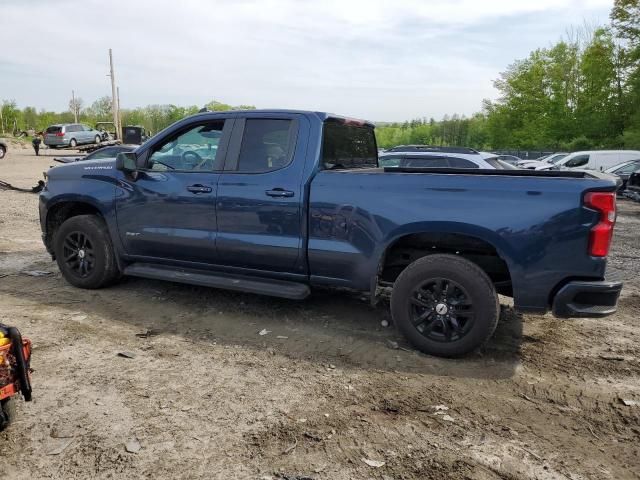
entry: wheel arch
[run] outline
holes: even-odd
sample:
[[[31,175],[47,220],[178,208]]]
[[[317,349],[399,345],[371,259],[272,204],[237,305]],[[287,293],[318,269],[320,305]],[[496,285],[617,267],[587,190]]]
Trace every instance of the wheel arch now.
[[[421,222],[402,226],[387,237],[378,258],[376,275],[379,283],[393,283],[401,271],[418,258],[435,253],[453,253],[468,259],[479,265],[490,277],[501,294],[513,296],[512,283],[518,269],[513,250],[505,240],[496,232],[477,225],[458,222]]]
[[[106,217],[99,207],[91,199],[65,198],[60,198],[48,207],[45,222],[46,229],[43,239],[48,251],[53,255],[53,240],[56,230],[67,220],[75,216],[87,214],[99,216],[107,224]]]

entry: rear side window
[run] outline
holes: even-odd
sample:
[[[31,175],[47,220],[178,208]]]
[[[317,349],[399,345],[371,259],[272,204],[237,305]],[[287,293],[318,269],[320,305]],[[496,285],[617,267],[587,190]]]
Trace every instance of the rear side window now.
[[[425,157],[421,158],[406,158],[401,161],[400,167],[413,168],[449,168],[449,163],[445,157]]]
[[[58,133],[62,131],[62,128],[59,126],[51,126],[46,129],[46,133],[49,134],[54,134]]]
[[[470,161],[464,159],[453,157],[448,158],[450,167],[455,168],[476,168],[474,169],[480,168],[476,164]]]
[[[377,148],[373,128],[365,126],[347,124],[339,122],[328,121],[324,123],[323,131],[322,164],[326,169],[374,168],[378,166]]]
[[[379,165],[382,167],[399,167],[402,159],[402,157],[398,156],[383,156],[379,157]]]
[[[475,163],[458,157],[436,156],[389,156],[380,158],[380,165],[384,167],[420,168],[470,168],[475,169],[479,168]]]
[[[246,119],[240,151],[237,172],[262,173],[276,170],[287,166],[291,161],[293,154],[294,139],[293,120],[277,119]]]

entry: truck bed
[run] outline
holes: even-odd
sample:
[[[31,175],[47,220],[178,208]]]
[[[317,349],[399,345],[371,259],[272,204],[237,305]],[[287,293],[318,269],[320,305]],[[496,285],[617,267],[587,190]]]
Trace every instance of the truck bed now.
[[[614,179],[609,175],[598,171],[576,170],[551,170],[541,171],[520,169],[514,170],[481,169],[428,168],[402,167],[384,167],[377,169],[370,169],[367,171],[379,170],[385,173],[426,173],[456,175],[486,175],[499,176],[522,177],[542,177],[565,178],[583,178]]]

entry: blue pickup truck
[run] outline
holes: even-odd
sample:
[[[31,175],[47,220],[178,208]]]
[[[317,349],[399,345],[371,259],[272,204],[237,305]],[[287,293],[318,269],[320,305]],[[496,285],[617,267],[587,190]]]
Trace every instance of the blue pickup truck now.
[[[556,317],[600,317],[614,313],[622,284],[605,278],[606,261],[615,222],[615,181],[597,172],[462,169],[379,168],[373,124],[319,112],[268,110],[260,111],[207,112],[188,117],[168,127],[133,152],[121,153],[117,158],[74,163],[49,169],[39,205],[43,241],[68,283],[81,288],[103,288],[125,274],[301,300],[315,288],[346,289],[368,295],[372,302],[388,297],[394,323],[416,348],[433,355],[460,356],[474,349],[491,337],[499,318],[498,294],[511,297],[519,311],[542,313],[551,310]]]

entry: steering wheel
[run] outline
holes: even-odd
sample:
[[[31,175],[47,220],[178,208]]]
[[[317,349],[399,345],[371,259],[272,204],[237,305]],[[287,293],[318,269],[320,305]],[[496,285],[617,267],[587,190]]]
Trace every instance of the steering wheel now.
[[[187,167],[187,166],[191,169],[199,169],[205,161],[199,154],[194,151],[186,151],[181,154],[183,166]],[[193,160],[189,160],[188,157],[193,157]]]

